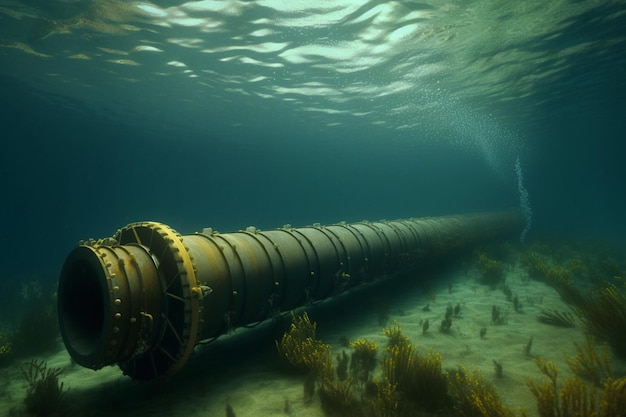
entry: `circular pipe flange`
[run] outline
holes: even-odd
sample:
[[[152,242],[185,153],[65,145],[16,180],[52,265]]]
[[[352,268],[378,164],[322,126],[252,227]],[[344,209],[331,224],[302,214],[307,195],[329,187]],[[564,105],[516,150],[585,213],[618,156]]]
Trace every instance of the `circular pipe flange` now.
[[[146,319],[156,316],[161,308],[160,284],[154,260],[143,247],[111,245],[109,240],[107,245],[93,244],[81,245],[74,249],[67,258],[62,271],[58,293],[58,311],[61,334],[68,351],[75,361],[83,366],[96,369],[116,363],[139,354],[142,345],[154,343],[156,339],[153,320],[146,324]]]
[[[147,345],[145,352],[134,356],[128,360],[119,364],[124,373],[136,379],[150,379],[174,373],[186,363],[200,337],[202,309],[199,302],[203,297],[203,290],[197,285],[194,265],[187,249],[183,246],[183,238],[175,231],[166,225],[155,222],[132,223],[118,231],[114,237],[121,245],[140,245],[147,248],[155,259],[161,283],[162,307],[161,317],[163,321],[160,340],[154,345]]]

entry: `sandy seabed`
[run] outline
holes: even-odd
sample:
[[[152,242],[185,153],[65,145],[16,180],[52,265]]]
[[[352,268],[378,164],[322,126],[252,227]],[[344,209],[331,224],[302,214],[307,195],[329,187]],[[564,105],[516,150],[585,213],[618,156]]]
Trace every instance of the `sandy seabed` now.
[[[382,329],[397,323],[423,354],[430,349],[441,354],[443,370],[463,365],[483,372],[487,381],[495,386],[505,404],[513,409],[524,408],[529,417],[537,417],[536,402],[526,384],[528,380],[544,381],[533,359],[540,356],[557,364],[560,382],[572,376],[563,356],[576,354],[576,343],[585,343],[585,334],[579,323],[571,329],[540,323],[536,318],[543,310],[570,311],[554,289],[541,282],[528,280],[524,268],[508,265],[506,272],[506,283],[523,306],[520,312],[515,311],[501,289],[492,289],[480,283],[478,270],[459,269],[393,277],[308,308],[310,318],[318,323],[318,337],[333,346],[334,354],[350,349],[342,346],[341,340],[363,338],[377,342],[380,357],[388,341]],[[106,416],[175,416],[226,416],[226,405],[230,404],[237,417],[285,416],[290,417],[320,417],[324,415],[317,399],[305,405],[303,389],[304,376],[287,373],[278,358],[274,344],[290,321],[287,315],[281,324],[265,323],[254,329],[240,329],[206,346],[199,347],[187,365],[167,381],[153,382],[138,382],[124,376],[116,365],[95,371],[73,365],[65,349],[45,359],[49,366],[64,369],[60,379],[69,390],[66,397],[73,415],[93,417]],[[20,363],[0,371],[0,416],[17,415],[10,410],[22,408],[25,384],[20,372]],[[439,326],[448,306],[461,306],[460,314],[452,319],[450,332],[440,332]],[[506,324],[493,324],[491,311],[495,304],[506,318]],[[623,375],[626,368],[624,361],[612,360],[616,375]],[[494,359],[503,366],[503,376],[496,377]],[[428,318],[430,329],[423,334],[422,325]],[[533,340],[529,355],[525,350],[531,336]],[[485,336],[480,338],[480,328],[487,328]]]

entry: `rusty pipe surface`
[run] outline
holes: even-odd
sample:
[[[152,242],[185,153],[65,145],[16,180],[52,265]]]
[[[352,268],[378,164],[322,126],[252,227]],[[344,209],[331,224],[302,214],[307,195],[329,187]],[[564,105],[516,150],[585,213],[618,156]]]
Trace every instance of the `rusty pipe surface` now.
[[[524,225],[523,215],[518,210],[438,217],[419,218],[295,228],[287,227],[264,231],[252,228],[232,233],[222,234],[206,229],[201,233],[182,236],[168,226],[157,222],[132,223],[119,230],[113,237],[81,243],[68,254],[61,272],[58,291],[58,313],[62,338],[69,353],[78,364],[95,370],[117,363],[124,373],[136,379],[149,379],[171,375],[185,364],[199,341],[219,336],[236,327],[260,321],[316,300],[322,300],[378,278],[426,263],[439,260],[452,253],[486,241],[506,238],[520,232]]]

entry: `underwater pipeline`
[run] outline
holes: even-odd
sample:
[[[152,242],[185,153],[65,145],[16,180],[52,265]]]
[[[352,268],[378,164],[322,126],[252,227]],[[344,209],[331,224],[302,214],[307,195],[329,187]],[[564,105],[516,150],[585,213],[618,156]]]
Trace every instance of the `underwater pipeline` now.
[[[254,228],[222,235],[207,228],[201,233],[182,236],[168,226],[157,222],[132,223],[119,230],[113,237],[82,242],[69,253],[61,271],[58,289],[58,316],[62,338],[71,357],[82,366],[94,369],[117,364],[125,374],[136,379],[151,379],[171,375],[185,365],[198,342],[224,334],[236,327],[258,322],[314,301],[331,297],[354,287],[403,270],[432,262],[475,244],[515,236],[524,226],[524,217],[518,210],[463,215],[293,228],[289,226],[269,231],[260,231]]]

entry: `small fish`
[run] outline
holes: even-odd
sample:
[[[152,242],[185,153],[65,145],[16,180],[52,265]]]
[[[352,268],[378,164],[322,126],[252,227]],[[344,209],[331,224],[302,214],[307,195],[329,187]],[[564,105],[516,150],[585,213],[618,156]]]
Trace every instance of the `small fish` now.
[[[421,309],[423,310],[422,311],[428,312],[429,311],[430,311],[429,303]]]

